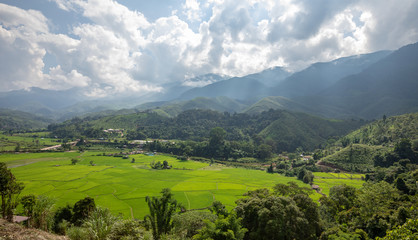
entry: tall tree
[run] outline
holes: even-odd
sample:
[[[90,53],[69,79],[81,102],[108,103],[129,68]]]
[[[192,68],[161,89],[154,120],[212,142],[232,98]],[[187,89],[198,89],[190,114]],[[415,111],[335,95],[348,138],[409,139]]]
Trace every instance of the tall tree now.
[[[0,184],[1,206],[1,210],[3,218],[11,222],[13,219],[13,211],[17,205],[17,200],[19,195],[24,187],[22,183],[17,182],[15,177],[10,170],[9,170],[4,162],[0,162]]]
[[[226,133],[226,132],[223,128],[219,127],[217,127],[212,129],[211,129],[210,133],[209,146],[209,153],[211,157],[220,157],[224,144],[224,140]]]
[[[21,199],[21,203],[23,207],[25,213],[28,218],[29,216],[28,223],[28,227],[31,227],[32,217],[33,217],[34,209],[36,202],[36,198],[32,193],[31,195],[27,195],[22,197]]]
[[[161,191],[162,197],[152,197],[146,196],[146,201],[148,205],[150,213],[143,218],[150,224],[152,231],[153,236],[155,240],[159,240],[162,234],[168,233],[172,227],[172,222],[171,220],[173,215],[180,206],[175,199],[174,199],[170,189],[165,188]]]

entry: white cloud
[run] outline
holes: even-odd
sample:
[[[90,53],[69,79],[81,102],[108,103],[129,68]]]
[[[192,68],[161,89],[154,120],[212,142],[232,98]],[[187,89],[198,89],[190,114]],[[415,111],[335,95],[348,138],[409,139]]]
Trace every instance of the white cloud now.
[[[182,5],[183,9],[183,14],[186,15],[188,20],[193,22],[194,21],[200,21],[201,19],[202,13],[200,7],[200,3],[196,0],[186,0],[186,2]]]
[[[131,10],[113,0],[49,0],[56,3],[59,8],[79,14],[88,19],[89,23],[75,23],[68,34],[52,34],[47,26],[55,19],[48,19],[39,11],[22,9],[0,3],[0,53],[1,67],[0,85],[2,90],[7,90],[34,86],[55,89],[75,87],[86,87],[86,94],[97,97],[109,94],[126,93],[139,94],[161,90],[160,85],[172,81],[184,81],[185,76],[195,76],[212,72],[235,76],[241,76],[275,66],[285,66],[293,70],[298,70],[314,62],[331,60],[339,57],[385,49],[395,49],[409,43],[418,41],[418,1],[406,0],[401,4],[396,0],[382,1],[284,0],[279,1],[271,0],[210,0],[206,1],[186,0],[171,11],[174,15],[160,18],[150,22],[143,13]],[[45,69],[44,59],[47,53],[56,59],[58,65]],[[192,28],[189,24],[198,24],[198,28]]]

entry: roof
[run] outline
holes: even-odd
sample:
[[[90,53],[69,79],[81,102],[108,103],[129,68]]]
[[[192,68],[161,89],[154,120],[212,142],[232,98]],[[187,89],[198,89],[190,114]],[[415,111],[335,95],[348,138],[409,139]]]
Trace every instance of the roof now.
[[[25,221],[29,219],[29,217],[23,216],[13,216],[13,222],[18,223],[20,223]]]

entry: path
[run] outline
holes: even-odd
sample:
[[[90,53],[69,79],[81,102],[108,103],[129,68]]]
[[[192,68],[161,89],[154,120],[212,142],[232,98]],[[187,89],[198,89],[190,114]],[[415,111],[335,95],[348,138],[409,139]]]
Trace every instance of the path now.
[[[56,149],[62,146],[62,144],[58,144],[60,145],[49,146],[51,147],[42,148],[41,151],[55,150]],[[66,143],[68,144],[72,144],[70,145],[75,146],[78,141],[74,141],[72,142]]]

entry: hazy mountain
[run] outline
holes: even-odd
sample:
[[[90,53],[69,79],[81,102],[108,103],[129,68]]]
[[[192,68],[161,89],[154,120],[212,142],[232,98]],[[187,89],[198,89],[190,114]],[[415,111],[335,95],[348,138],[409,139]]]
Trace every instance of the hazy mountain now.
[[[54,111],[67,107],[81,101],[85,99],[80,93],[78,89],[73,89],[61,91],[48,90],[34,87],[27,90],[19,90],[7,92],[0,92],[0,107],[24,111],[27,112],[44,116],[48,116],[51,117]]]
[[[205,98],[207,97],[199,97],[191,100],[178,101],[168,102],[160,102],[148,103],[137,106],[136,109],[141,110],[151,109],[151,111],[155,112],[163,116],[172,117],[176,116],[180,113],[187,110],[196,109],[208,109],[217,111],[222,112],[239,112],[249,106],[237,100],[232,99],[225,97]]]
[[[54,121],[32,114],[25,112],[7,109],[0,109],[0,130],[17,129],[21,130],[24,129],[38,129],[47,127],[51,123]]]
[[[201,75],[194,77],[185,79],[183,82],[179,82],[169,83],[162,86],[163,90],[160,92],[147,94],[143,98],[148,100],[145,102],[164,101],[168,101],[179,98],[183,93],[187,91],[196,87],[203,87],[210,84],[225,80],[230,78],[229,76],[210,73],[211,74],[207,74]]]
[[[274,67],[265,70],[261,72],[252,74],[246,76],[246,78],[250,78],[255,79],[267,86],[270,87],[275,86],[291,75],[292,74],[284,69],[285,68],[279,67]]]
[[[299,72],[295,73],[277,85],[270,91],[270,95],[275,96],[294,97],[310,95],[316,94],[335,83],[342,78],[354,74],[359,73],[363,70],[391,53],[390,51],[382,51],[373,53],[340,58],[329,62],[322,62],[313,64],[309,67]]]
[[[310,110],[308,107],[287,98],[279,96],[271,96],[262,99],[245,109],[244,112],[250,114],[257,114],[270,109],[276,109],[289,110],[301,112],[309,112]]]
[[[321,92],[320,97],[315,101],[311,99],[305,99],[305,102],[312,105],[321,104],[327,104],[339,108],[344,109],[353,115],[369,119],[382,117],[384,114],[389,115],[398,115],[418,111],[418,96],[417,92],[418,86],[418,42],[401,48],[379,61],[370,66],[359,74],[352,75],[342,79],[327,89]]]
[[[192,99],[198,97],[212,97],[225,96],[232,99],[247,100],[259,99],[261,95],[262,96],[267,96],[266,94],[268,89],[265,85],[250,75],[245,77],[236,77],[226,80],[218,82],[208,85],[204,87],[196,88],[191,89],[182,94],[178,99]]]

